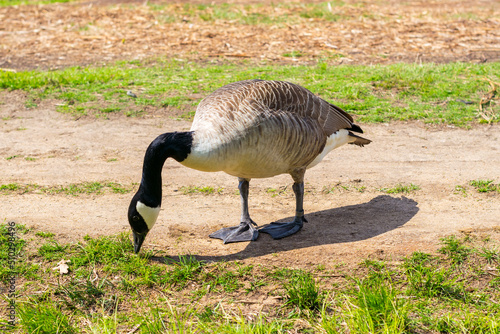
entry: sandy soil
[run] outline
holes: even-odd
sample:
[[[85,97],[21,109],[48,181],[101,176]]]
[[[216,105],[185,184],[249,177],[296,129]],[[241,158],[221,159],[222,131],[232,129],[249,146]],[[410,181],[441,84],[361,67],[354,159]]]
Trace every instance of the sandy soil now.
[[[366,135],[373,143],[363,148],[345,146],[333,152],[319,165],[306,173],[305,215],[309,221],[300,233],[276,242],[263,233],[256,242],[223,245],[220,240],[208,239],[208,234],[222,227],[237,224],[240,212],[239,197],[236,192],[237,179],[223,173],[204,173],[186,168],[174,161],[167,161],[164,171],[164,201],[158,222],[146,241],[145,247],[164,250],[168,255],[195,254],[206,260],[235,259],[278,265],[283,262],[290,266],[309,266],[319,262],[330,265],[340,262],[355,263],[368,256],[395,257],[418,250],[431,251],[436,249],[440,237],[461,232],[481,231],[494,234],[500,227],[500,194],[479,194],[466,184],[472,179],[499,179],[500,161],[500,126],[479,126],[471,130],[429,127],[414,122],[397,124],[363,125]],[[56,101],[45,101],[37,109],[27,110],[23,107],[24,95],[18,92],[2,92],[1,99],[9,102],[0,108],[0,157],[1,183],[37,184],[46,186],[93,181],[113,181],[127,185],[140,180],[143,153],[150,141],[159,133],[190,128],[188,122],[171,120],[165,117],[101,119],[85,118],[77,119],[55,112]],[[23,194],[1,194],[0,209],[2,221],[13,221],[42,230],[54,232],[62,241],[79,240],[85,235],[108,235],[129,230],[125,212],[132,194],[52,195],[31,192]],[[290,176],[284,175],[270,179],[252,180],[250,194],[252,218],[261,225],[291,217],[294,211],[294,202]],[[421,190],[405,195],[387,195],[377,189],[410,182],[420,186]],[[185,194],[179,190],[183,186],[211,186],[223,188],[222,193],[213,195]],[[282,189],[288,185],[284,193],[273,197],[268,188]],[[331,193],[323,192],[325,186],[330,188],[339,184],[347,188],[338,187]],[[466,195],[454,189],[458,185],[468,188]],[[355,189],[365,186],[363,193]],[[36,158],[32,162],[23,157]]]

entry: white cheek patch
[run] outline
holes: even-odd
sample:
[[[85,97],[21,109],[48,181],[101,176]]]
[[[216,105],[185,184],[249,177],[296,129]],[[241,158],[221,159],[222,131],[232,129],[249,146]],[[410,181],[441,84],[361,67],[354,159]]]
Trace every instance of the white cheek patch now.
[[[149,230],[151,230],[156,221],[160,211],[160,206],[154,208],[150,207],[139,201],[138,201],[136,205],[136,208],[139,214],[140,214],[147,225]]]

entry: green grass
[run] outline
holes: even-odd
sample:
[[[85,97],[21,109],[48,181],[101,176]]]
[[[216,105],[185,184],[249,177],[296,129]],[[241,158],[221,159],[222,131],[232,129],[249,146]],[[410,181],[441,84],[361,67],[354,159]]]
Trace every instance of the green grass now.
[[[62,312],[58,306],[48,302],[38,303],[34,304],[30,303],[24,303],[19,309],[19,321],[24,329],[29,333],[64,333],[71,334],[80,332],[71,323],[71,316]]]
[[[221,3],[217,4],[190,4],[186,3],[181,6],[176,6],[160,4],[151,4],[150,7],[159,13],[158,20],[165,23],[182,22],[182,20],[200,20],[205,22],[230,21],[237,24],[252,25],[275,25],[294,24],[310,19],[326,21],[350,20],[353,16],[336,14],[332,11],[336,7],[345,5],[343,1],[332,1],[328,3],[307,4],[293,3],[257,4],[246,4],[242,5]]]
[[[20,189],[22,187],[18,184],[16,183],[12,183],[10,184],[6,184],[0,185],[0,191],[16,191]]]
[[[405,275],[406,275],[408,284],[408,293],[422,298],[439,298],[447,300],[456,300],[464,302],[468,301],[467,294],[464,285],[453,274],[453,270],[448,267],[435,266],[439,262],[437,258],[425,253],[417,252],[410,257],[406,259],[403,266]]]
[[[403,193],[406,194],[414,192],[420,189],[420,187],[419,186],[412,183],[408,185],[398,184],[395,186],[391,188],[384,188],[378,189],[381,191],[390,194],[399,194]]]
[[[300,51],[292,51],[290,52],[285,53],[281,56],[285,57],[298,58],[303,57],[304,53]]]
[[[35,235],[42,238],[50,238],[55,236],[55,234],[50,232],[46,232],[40,231],[35,234]]]
[[[439,252],[447,256],[451,259],[453,263],[462,263],[466,261],[472,250],[464,245],[464,241],[459,239],[454,235],[440,239],[443,246],[439,250]]]
[[[479,192],[481,193],[496,192],[500,192],[500,186],[499,184],[495,184],[494,185],[493,180],[473,180],[468,183],[472,186]]]
[[[287,193],[287,186],[282,186],[277,189],[275,188],[269,187],[265,189],[266,193],[271,195],[271,197],[274,197],[284,195]]]
[[[308,310],[317,311],[321,308],[322,302],[322,297],[319,289],[311,274],[304,272],[297,272],[284,287],[285,291],[286,305],[296,307],[301,311]]]
[[[399,297],[402,295],[389,280],[378,277],[371,277],[361,280],[356,280],[356,284],[351,296],[346,296],[345,307],[347,311],[347,323],[352,333],[405,333],[410,325],[409,312],[410,308],[409,301]]]
[[[485,247],[483,247],[477,252],[479,256],[483,257],[489,263],[498,263],[500,259],[500,253],[497,249],[493,248],[493,249]]]
[[[41,245],[38,249],[38,255],[47,260],[61,260],[66,254],[67,246],[64,245],[60,245],[57,241],[53,240],[51,240]]]
[[[19,193],[34,193],[57,194],[61,194],[77,196],[83,194],[95,194],[99,195],[105,193],[105,191],[110,191],[113,193],[118,193],[122,194],[131,192],[133,188],[133,185],[125,186],[115,182],[84,182],[80,183],[76,183],[63,186],[43,186],[36,184],[23,184],[13,183],[0,185],[0,194]]]
[[[187,21],[192,22],[208,22],[215,23],[222,21],[243,25],[275,25],[280,26],[300,24],[306,24],[310,21],[323,22],[336,22],[360,19],[367,20],[388,20],[387,16],[382,13],[377,13],[370,7],[361,2],[350,2],[347,8],[345,2],[337,0],[319,3],[281,2],[272,3],[232,4],[223,3],[211,4],[193,4],[185,3],[181,6],[177,4],[154,3],[148,4],[156,15],[155,19],[162,23],[179,23]],[[440,20],[454,20],[458,18],[470,20],[478,20],[491,18],[492,14],[480,15],[468,12],[462,12],[458,14],[440,13]],[[354,6],[357,14],[353,15],[351,10]]]
[[[216,194],[220,194],[223,192],[223,188],[217,188],[210,186],[183,186],[178,189],[184,194],[193,194],[198,193],[206,195]]]
[[[478,106],[481,96],[491,88],[484,78],[491,78],[497,81],[500,75],[500,63],[470,64],[459,63],[441,64],[402,64],[367,66],[330,66],[324,61],[312,66],[272,65],[255,65],[249,62],[225,63],[216,65],[159,60],[153,64],[134,62],[121,62],[105,67],[74,67],[56,71],[0,72],[0,89],[29,91],[29,100],[36,101],[47,98],[55,98],[64,102],[59,111],[79,115],[85,114],[105,116],[111,112],[134,116],[144,114],[144,106],[172,109],[186,113],[184,117],[189,120],[201,98],[219,87],[234,81],[256,78],[291,81],[304,86],[329,101],[336,103],[350,113],[355,114],[358,122],[379,122],[421,120],[427,123],[450,124],[461,126],[485,122],[478,114]],[[130,98],[125,93],[129,90],[142,92],[137,99]],[[456,100],[466,100],[474,104],[464,104]]]
[[[456,185],[454,189],[454,194],[458,194],[466,197],[470,195],[475,192],[482,194],[486,194],[493,195],[500,193],[500,184],[496,183],[492,180],[486,179],[478,179],[469,181],[467,185]],[[471,194],[471,187],[473,191]]]
[[[62,243],[53,234],[29,230],[18,224],[15,232],[18,237],[17,297],[18,325],[13,333],[106,333],[129,332],[135,329],[137,333],[288,333],[300,328],[300,333],[496,333],[500,328],[498,317],[500,292],[497,275],[500,271],[498,233],[493,231],[491,237],[471,235],[464,237],[450,236],[443,238],[437,255],[418,252],[390,261],[367,259],[353,268],[316,263],[308,268],[298,269],[268,265],[250,265],[237,261],[206,263],[191,255],[169,258],[161,252],[147,250],[135,256],[129,233],[93,238],[88,236],[79,242]],[[0,267],[7,267],[6,245],[9,232],[7,224],[0,224]],[[69,261],[69,274],[61,275],[52,269],[63,258]],[[255,304],[263,311],[255,314]]]
[[[322,193],[327,194],[332,194],[336,192],[355,191],[362,193],[366,191],[367,191],[367,186],[361,185],[361,180],[356,180],[358,181],[354,181],[354,184],[343,184],[340,182],[333,186],[324,186],[322,189]]]

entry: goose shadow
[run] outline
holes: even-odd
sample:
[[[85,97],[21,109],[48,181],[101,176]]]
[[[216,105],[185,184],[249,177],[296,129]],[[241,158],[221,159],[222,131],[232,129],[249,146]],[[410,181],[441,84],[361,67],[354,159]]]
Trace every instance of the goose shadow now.
[[[334,208],[326,210],[313,212],[305,215],[308,221],[298,233],[284,239],[274,240],[267,234],[261,232],[257,241],[249,242],[245,249],[236,253],[220,256],[211,256],[193,255],[199,261],[222,261],[239,260],[292,250],[330,244],[335,244],[353,242],[369,239],[400,227],[412,219],[419,210],[417,201],[404,197],[398,198],[385,195],[380,195],[365,203]],[[176,262],[180,257],[174,256],[167,258]],[[291,221],[294,217],[288,217],[278,221]],[[164,261],[164,258],[154,258],[153,261]]]

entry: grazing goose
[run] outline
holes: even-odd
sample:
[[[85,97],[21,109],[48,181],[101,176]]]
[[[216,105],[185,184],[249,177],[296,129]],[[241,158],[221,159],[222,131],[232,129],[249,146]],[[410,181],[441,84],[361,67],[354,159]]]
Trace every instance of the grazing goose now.
[[[210,237],[222,239],[225,243],[257,240],[259,231],[270,234],[275,240],[297,233],[306,221],[303,208],[304,176],[306,170],[316,165],[332,150],[346,143],[362,146],[372,142],[353,133],[362,133],[361,128],[353,123],[352,117],[340,108],[321,99],[303,87],[288,82],[255,80],[248,80],[229,84],[215,91],[200,102],[190,131],[165,133],[154,139],[146,150],[140,187],[130,203],[128,217],[134,236],[134,251],[138,253],[147,234],[156,222],[160,209],[162,194],[161,172],[166,159],[172,157],[186,167],[208,172],[224,171],[228,174],[238,177],[242,208],[240,226],[225,228],[214,233]],[[253,178],[265,178],[284,173],[290,174],[294,181],[293,188],[296,199],[295,220],[285,223],[273,223],[259,230],[256,223],[250,218],[248,207],[249,181]]]

